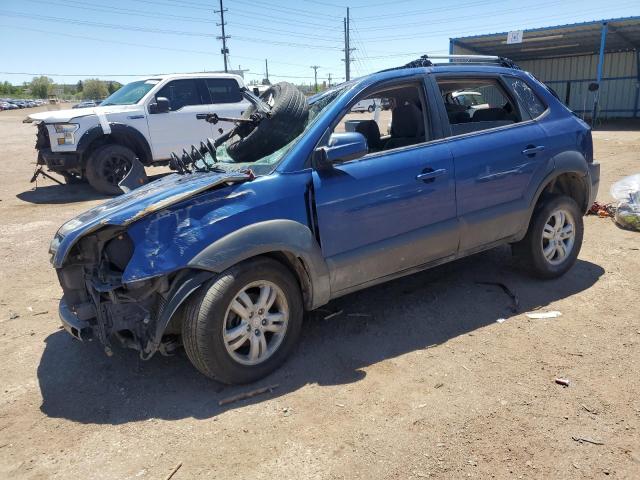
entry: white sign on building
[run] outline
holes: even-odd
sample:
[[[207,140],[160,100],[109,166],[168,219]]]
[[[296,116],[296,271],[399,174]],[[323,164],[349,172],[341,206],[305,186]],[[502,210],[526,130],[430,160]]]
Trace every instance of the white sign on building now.
[[[511,44],[522,43],[523,39],[523,32],[522,30],[518,30],[516,31],[512,31],[508,32],[507,40],[506,44]]]

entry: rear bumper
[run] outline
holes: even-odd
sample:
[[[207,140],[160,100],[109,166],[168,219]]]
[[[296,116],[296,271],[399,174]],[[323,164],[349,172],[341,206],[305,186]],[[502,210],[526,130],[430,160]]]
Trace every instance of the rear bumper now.
[[[78,314],[71,310],[67,304],[64,297],[60,300],[59,307],[59,315],[63,328],[71,335],[75,338],[81,341],[85,341],[90,340],[93,336],[93,327],[85,320],[81,320],[78,315]]]
[[[38,155],[38,164],[45,165],[52,171],[59,171],[59,172],[71,170],[78,170],[81,166],[81,158],[79,153],[75,152],[52,152],[50,148],[44,148],[39,150]]]
[[[596,199],[598,193],[600,181],[600,163],[595,161],[588,164],[589,169],[590,187],[590,195],[588,204],[587,209],[589,209]]]

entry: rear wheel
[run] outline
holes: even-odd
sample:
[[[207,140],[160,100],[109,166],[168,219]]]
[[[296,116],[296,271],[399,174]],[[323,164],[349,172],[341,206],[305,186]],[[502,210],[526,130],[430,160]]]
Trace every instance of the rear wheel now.
[[[237,265],[220,274],[203,287],[201,292],[188,302],[182,328],[183,341],[187,355],[194,366],[205,375],[225,383],[235,384],[252,382],[266,376],[278,367],[292,351],[301,331],[303,311],[300,289],[296,280],[285,266],[265,257]]]
[[[86,178],[90,185],[96,190],[101,193],[112,195],[123,193],[123,190],[117,185],[127,174],[131,168],[136,157],[135,153],[127,147],[115,144],[108,144],[97,148],[91,155],[86,166]]]
[[[534,275],[544,278],[556,278],[567,272],[575,263],[581,247],[583,236],[583,224],[582,215],[577,204],[570,196],[551,196],[537,209],[532,218],[525,238],[520,242],[514,245],[514,252],[523,259]]]

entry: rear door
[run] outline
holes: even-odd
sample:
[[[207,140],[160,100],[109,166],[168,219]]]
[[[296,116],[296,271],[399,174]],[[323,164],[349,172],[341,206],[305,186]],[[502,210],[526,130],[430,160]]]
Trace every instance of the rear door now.
[[[467,252],[480,249],[518,234],[526,223],[529,203],[526,195],[533,184],[537,186],[551,166],[551,159],[546,149],[547,137],[543,130],[514,94],[509,83],[498,75],[477,77],[467,76],[439,75],[436,79],[444,101],[457,91],[472,91],[481,93],[482,97],[478,100],[482,108],[471,108],[467,118],[444,104],[441,113],[450,126],[449,144],[455,163],[457,209],[461,224],[460,252]]]
[[[148,114],[147,118],[154,160],[169,159],[172,152],[179,154],[184,148],[188,150],[192,144],[198,145],[202,141],[213,135],[213,126],[206,121],[197,119],[197,115],[211,113],[211,106],[206,87],[202,79],[191,78],[187,79],[178,79],[170,81],[155,94],[155,98],[164,97],[170,101],[170,111],[165,113]]]

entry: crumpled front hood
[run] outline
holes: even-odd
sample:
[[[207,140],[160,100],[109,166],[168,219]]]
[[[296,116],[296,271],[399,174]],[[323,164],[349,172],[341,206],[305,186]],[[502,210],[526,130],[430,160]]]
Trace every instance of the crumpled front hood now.
[[[48,124],[57,123],[68,122],[75,118],[78,118],[101,113],[106,115],[119,112],[140,110],[143,108],[139,105],[114,105],[110,106],[104,106],[75,109],[55,110],[30,114],[24,121],[25,123],[40,122],[44,122]]]
[[[60,268],[72,246],[82,237],[107,225],[126,226],[147,215],[179,202],[204,191],[226,182],[235,183],[248,180],[252,178],[247,174],[237,172],[229,173],[202,172],[183,175],[172,174],[150,183],[140,188],[110,200],[87,211],[63,224],[55,235],[50,247],[50,251],[54,256],[52,260],[54,268]]]

